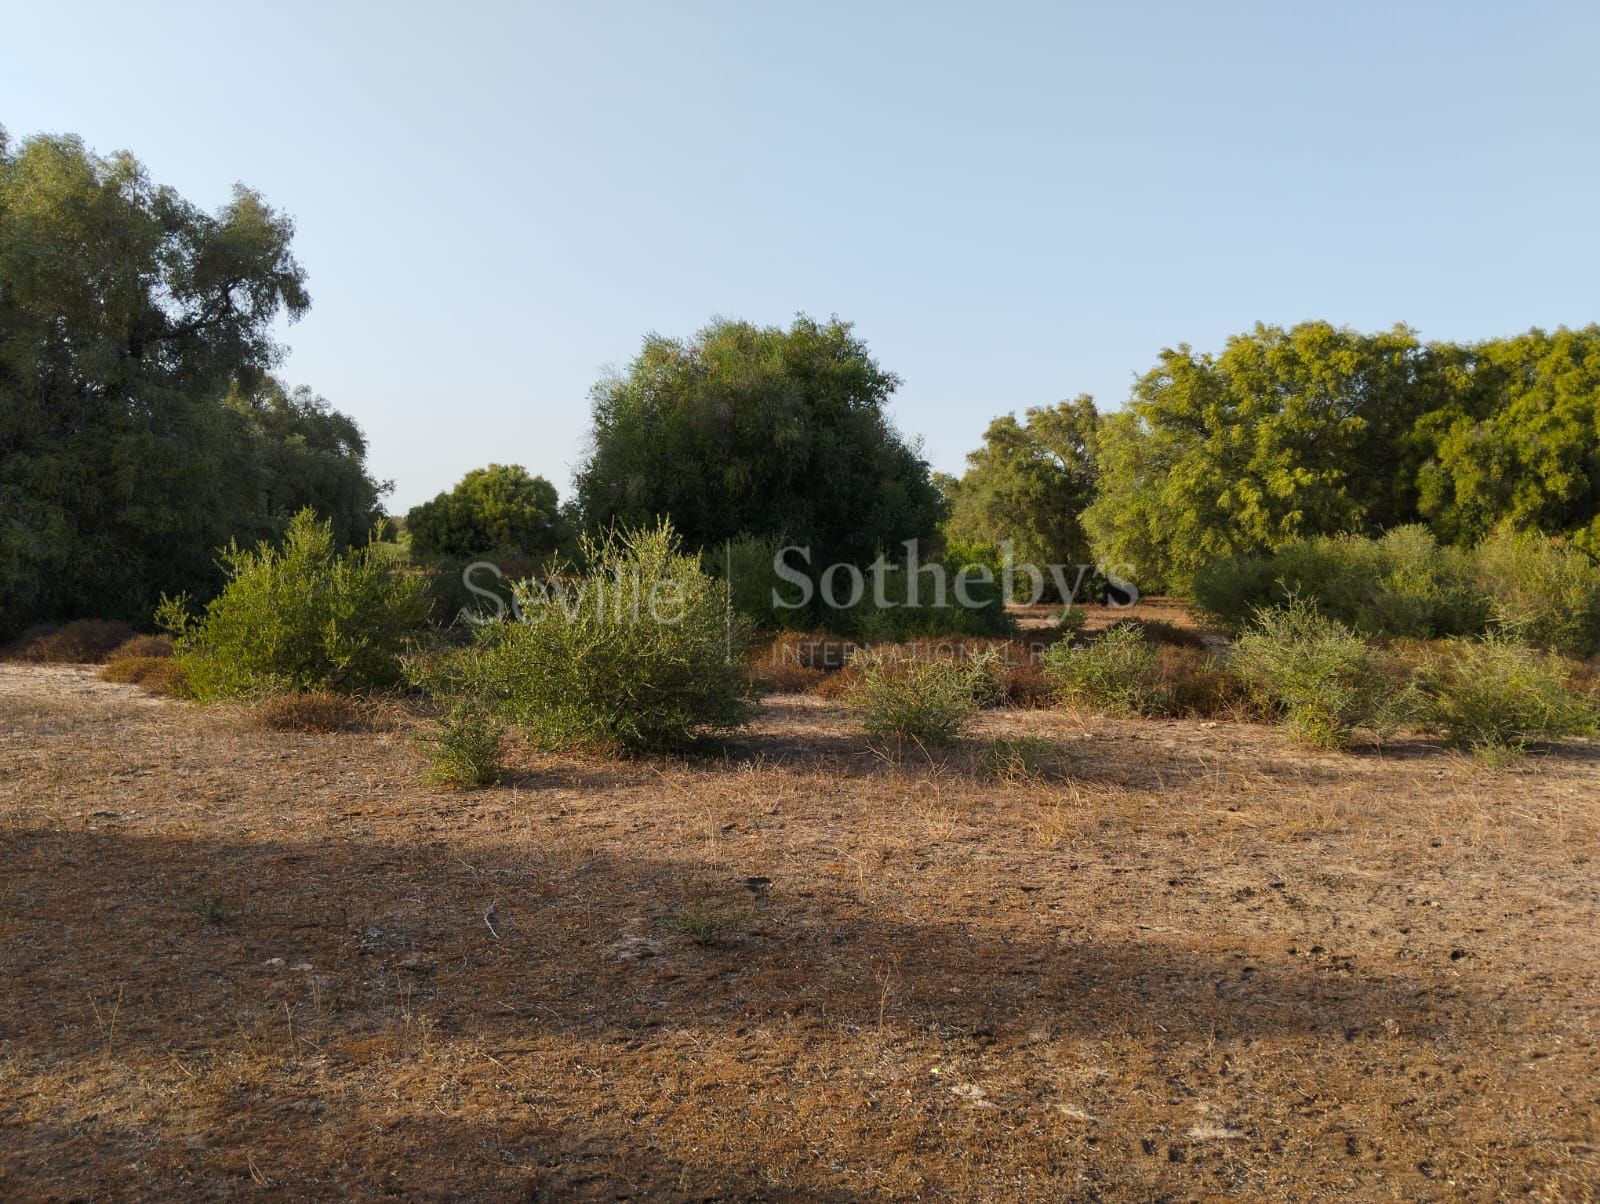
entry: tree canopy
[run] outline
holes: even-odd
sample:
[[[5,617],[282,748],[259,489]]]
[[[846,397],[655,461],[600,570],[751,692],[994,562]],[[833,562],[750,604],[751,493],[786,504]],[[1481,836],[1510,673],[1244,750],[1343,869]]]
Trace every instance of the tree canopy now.
[[[1439,349],[1456,387],[1418,422],[1416,442],[1427,454],[1418,474],[1419,509],[1443,538],[1459,544],[1475,543],[1501,524],[1567,536],[1592,556],[1600,557],[1600,325],[1576,330],[1540,331],[1459,349]]]
[[[884,410],[900,379],[877,364],[849,324],[836,318],[824,324],[800,315],[788,329],[717,320],[688,341],[652,335],[626,371],[602,381],[592,390],[593,428],[590,452],[577,473],[577,499],[586,524],[642,526],[668,516],[689,546],[706,547],[740,535],[779,536],[812,548],[814,566],[836,561],[863,563],[902,540],[934,535],[943,505],[919,451],[896,432]]]
[[[1092,398],[1083,394],[1073,401],[1029,409],[1020,423],[1012,413],[993,420],[985,432],[983,446],[968,455],[964,476],[946,485],[952,508],[945,526],[946,535],[958,541],[994,544],[1010,539],[1019,563],[1073,565],[1089,563],[1089,546],[1079,518],[1094,496],[1097,482],[1096,447],[1100,419]]]
[[[1415,456],[1405,437],[1428,396],[1426,355],[1412,332],[1403,327],[1370,336],[1315,321],[1288,329],[1258,325],[1252,333],[1231,338],[1220,355],[1197,354],[1186,345],[1162,351],[1157,366],[1137,381],[1128,408],[1104,420],[1099,439],[1100,493],[1083,518],[1100,559],[1131,569],[1140,584],[1185,588],[1199,566],[1217,556],[1273,548],[1300,535],[1388,527],[1413,516]]]
[[[406,524],[414,551],[426,555],[469,557],[497,551],[513,551],[537,557],[552,554],[569,542],[568,526],[559,511],[557,489],[542,476],[531,476],[523,466],[493,464],[467,473],[453,489],[413,508],[407,515]]]
[[[1106,417],[1099,438],[1100,492],[1083,517],[1099,557],[1131,567],[1142,585],[1186,589],[1199,567],[1220,556],[1274,551],[1299,538],[1327,534],[1373,534],[1423,520],[1446,543],[1470,547],[1501,524],[1569,538],[1592,556],[1600,555],[1600,327],[1542,332],[1469,344],[1422,343],[1405,327],[1368,335],[1318,322],[1287,329],[1263,326],[1229,340],[1220,356],[1199,355],[1186,346],[1162,352],[1158,365],[1138,381],[1127,410]]]
[[[280,313],[295,320],[310,306],[303,271],[291,253],[292,222],[242,185],[217,213],[207,213],[151,180],[131,154],[97,157],[75,137],[36,136],[12,148],[0,134],[0,633],[39,619],[94,615],[144,618],[161,592],[209,593],[221,582],[213,550],[231,540],[275,532],[307,504],[333,520],[342,539],[352,537],[375,518],[379,486],[366,475],[362,437],[354,424],[305,391],[289,392],[268,374],[278,355],[270,325]]]

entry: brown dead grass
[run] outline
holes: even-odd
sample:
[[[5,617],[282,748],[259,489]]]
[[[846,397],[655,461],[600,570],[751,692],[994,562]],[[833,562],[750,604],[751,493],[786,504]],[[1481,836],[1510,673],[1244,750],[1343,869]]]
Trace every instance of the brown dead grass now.
[[[105,657],[106,662],[110,664],[122,659],[133,658],[143,659],[169,657],[174,656],[174,641],[170,635],[159,634],[157,635],[137,635],[119,645]]]
[[[989,711],[948,755],[869,747],[837,706],[808,696],[770,700],[752,729],[708,760],[614,762],[517,754],[505,785],[465,795],[422,786],[412,733],[284,734],[96,680],[87,669],[3,667],[0,685],[0,1198],[448,1198],[550,1200],[1585,1199],[1597,1181],[1600,966],[1600,749],[1580,742],[1500,772],[1421,744],[1368,755],[1309,755],[1266,728],[1210,721],[1117,722],[1056,711]],[[1066,769],[996,780],[983,759],[998,740],[1048,742]]]
[[[61,625],[43,624],[24,631],[9,648],[4,659],[18,662],[39,664],[100,663],[106,660],[109,654],[135,636],[133,628],[123,621],[94,619],[72,621]]]
[[[186,675],[179,661],[169,655],[161,656],[122,655],[120,650],[98,673],[99,678],[107,682],[138,685],[149,693],[174,697],[187,697],[189,692]]]
[[[372,729],[378,716],[375,706],[365,700],[329,691],[303,691],[273,695],[254,704],[251,713],[257,725],[270,731],[308,733],[354,732]]]

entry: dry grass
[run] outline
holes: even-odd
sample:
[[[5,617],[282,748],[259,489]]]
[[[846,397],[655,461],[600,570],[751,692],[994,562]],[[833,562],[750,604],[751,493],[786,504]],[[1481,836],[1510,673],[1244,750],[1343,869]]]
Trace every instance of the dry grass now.
[[[750,732],[702,762],[516,757],[503,785],[465,795],[420,785],[412,730],[339,736],[270,732],[65,669],[4,667],[0,683],[0,1198],[438,1198],[584,1200],[1584,1199],[1596,1183],[1600,912],[1593,857],[1600,830],[1600,749],[1578,742],[1501,773],[1420,744],[1361,756],[1306,754],[1271,729],[1211,721],[1117,722],[1052,711],[990,710],[949,754],[874,752],[837,706],[808,696],[770,700]],[[1067,773],[984,778],[981,757],[1001,739],[1059,747]]]
[[[274,695],[255,704],[252,709],[253,718],[260,727],[273,731],[309,733],[347,732],[368,730],[374,726],[374,708],[364,700],[347,695],[325,691],[303,691]]]
[[[120,620],[73,620],[63,625],[43,624],[28,629],[17,638],[7,651],[4,660],[42,664],[101,663],[114,651],[135,636],[134,628]]]
[[[143,659],[169,657],[174,656],[174,641],[170,635],[161,634],[157,635],[138,635],[120,644],[104,658],[108,664],[127,658],[139,658]]]
[[[125,655],[120,648],[98,673],[100,680],[114,683],[139,685],[149,693],[174,697],[185,697],[188,693],[187,679],[181,664],[170,655]]]

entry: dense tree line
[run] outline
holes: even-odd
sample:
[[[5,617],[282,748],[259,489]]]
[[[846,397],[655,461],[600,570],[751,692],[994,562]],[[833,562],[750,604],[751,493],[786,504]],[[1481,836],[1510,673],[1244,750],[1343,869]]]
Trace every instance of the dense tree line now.
[[[1093,432],[1092,471],[1044,453],[1029,423],[998,419],[953,491],[955,510],[948,530],[965,538],[1012,539],[1069,564],[1081,552],[1076,519],[1100,563],[1129,567],[1142,587],[1186,590],[1201,566],[1222,556],[1273,551],[1298,538],[1340,533],[1371,534],[1422,521],[1449,545],[1472,546],[1500,524],[1566,538],[1592,556],[1600,556],[1600,326],[1466,344],[1423,343],[1405,326],[1369,335],[1314,321],[1289,328],[1258,326],[1211,356],[1184,346],[1162,352],[1155,367],[1138,379],[1127,407],[1091,422],[1080,398],[1077,425]],[[1073,508],[1087,478],[1093,499]]]
[[[0,130],[0,637],[36,620],[93,615],[145,619],[162,592],[209,593],[220,582],[215,550],[231,540],[276,535],[294,512],[308,505],[330,520],[339,541],[358,540],[376,518],[380,487],[365,471],[365,443],[356,424],[304,389],[290,391],[269,373],[278,355],[269,326],[280,312],[296,319],[310,306],[303,271],[291,253],[292,223],[243,186],[218,213],[206,213],[166,187],[155,186],[131,154],[97,157],[74,137],[34,137],[13,148]]]

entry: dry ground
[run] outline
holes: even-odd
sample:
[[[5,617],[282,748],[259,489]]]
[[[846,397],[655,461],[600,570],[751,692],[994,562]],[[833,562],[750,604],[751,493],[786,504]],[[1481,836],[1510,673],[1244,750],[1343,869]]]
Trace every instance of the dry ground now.
[[[469,794],[425,788],[408,732],[292,736],[94,680],[89,669],[0,666],[0,1199],[371,1197],[578,1200],[1585,1199],[1600,1180],[1600,748],[1578,743],[1499,772],[1422,745],[1351,755],[1305,755],[1269,728],[1193,722],[1118,723],[1059,712],[990,713],[965,748],[941,760],[866,748],[833,703],[773,699],[755,729],[712,760],[614,763],[522,756],[508,786]],[[976,768],[987,741],[1027,731],[1062,741],[1072,772],[1056,781],[992,782]]]

